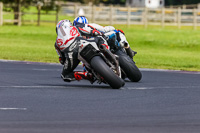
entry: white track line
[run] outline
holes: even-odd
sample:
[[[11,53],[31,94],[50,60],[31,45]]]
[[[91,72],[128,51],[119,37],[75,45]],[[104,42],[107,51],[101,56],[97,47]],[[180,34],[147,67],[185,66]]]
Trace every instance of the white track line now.
[[[159,89],[171,89],[176,88],[180,89],[189,88],[189,89],[196,88],[200,88],[200,86],[158,86],[156,87],[122,87],[123,90],[144,90]]]
[[[121,87],[121,90],[145,90],[160,89],[166,89],[177,88],[181,89],[186,88],[192,88],[190,89],[195,88],[200,88],[200,86],[172,86],[174,87],[170,86],[165,86],[149,87],[144,87],[146,86],[142,87],[130,87],[132,86],[128,87],[124,86],[125,87]],[[76,86],[0,86],[0,90],[2,88],[79,88]],[[88,88],[88,86],[82,86],[82,88]]]
[[[58,88],[67,87],[65,86],[0,86],[0,88],[28,88],[26,87],[31,88],[40,88],[42,87],[45,88],[43,87],[48,88],[56,88],[54,87]],[[71,85],[70,87],[72,87]]]
[[[0,110],[27,110],[27,108],[0,108]]]

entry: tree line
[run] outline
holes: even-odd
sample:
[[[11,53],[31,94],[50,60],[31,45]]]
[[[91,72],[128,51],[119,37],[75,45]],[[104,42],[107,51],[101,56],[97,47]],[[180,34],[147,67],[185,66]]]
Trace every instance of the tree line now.
[[[78,2],[82,3],[86,3],[91,2],[96,4],[100,3],[109,4],[125,4],[126,2],[126,0],[62,0],[65,1]],[[198,0],[165,0],[165,4],[166,6],[175,5],[192,4],[196,4],[200,3],[200,1]]]
[[[103,3],[106,4],[125,4],[126,2],[126,0],[48,0],[49,2],[53,4],[56,1],[63,1],[68,2],[66,1],[73,2],[87,3],[91,2],[95,4]],[[196,4],[200,3],[200,1],[198,0],[165,0],[165,4],[166,6],[175,5],[191,4]],[[35,3],[40,2],[38,1],[45,3],[45,1],[48,1],[46,0],[0,0],[1,2],[6,3],[17,3],[21,2],[22,4],[26,4]],[[51,6],[51,4],[47,5],[50,6]]]

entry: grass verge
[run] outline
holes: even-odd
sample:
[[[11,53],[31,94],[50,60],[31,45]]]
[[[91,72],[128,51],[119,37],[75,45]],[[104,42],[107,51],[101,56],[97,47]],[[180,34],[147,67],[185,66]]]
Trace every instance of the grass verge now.
[[[174,29],[174,27],[167,27],[163,29],[156,27],[149,27],[145,29],[141,26],[132,26],[128,28],[126,26],[118,25],[114,26],[118,28],[124,30],[127,38],[133,50],[137,51],[138,53],[134,58],[138,67],[143,68],[151,68],[168,69],[179,70],[200,71],[200,30],[192,30],[192,28],[182,27],[182,29]],[[44,62],[58,62],[57,54],[54,48],[54,44],[56,37],[55,29],[55,25],[50,24],[37,27],[39,26],[21,26],[21,27],[10,25],[5,25],[0,27],[0,59],[17,60],[29,61]]]

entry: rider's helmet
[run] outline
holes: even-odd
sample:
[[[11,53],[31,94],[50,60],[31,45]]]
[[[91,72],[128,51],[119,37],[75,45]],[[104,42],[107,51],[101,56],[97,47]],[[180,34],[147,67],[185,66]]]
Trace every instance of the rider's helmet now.
[[[57,35],[56,42],[56,46],[62,51],[63,51],[69,47],[71,46],[71,44],[75,42],[76,37],[80,36],[80,35],[76,27],[72,25],[72,23],[68,20],[62,20],[56,25]],[[68,49],[69,51],[73,50],[72,47],[69,49]]]
[[[61,26],[66,28],[72,26],[72,22],[71,24],[70,20],[62,20],[58,22],[56,26],[56,32],[58,35],[58,30],[57,32],[58,28],[62,27]]]
[[[77,23],[81,23],[88,24],[88,21],[86,17],[84,16],[78,16],[80,17],[76,17],[73,22],[73,24],[75,27]]]

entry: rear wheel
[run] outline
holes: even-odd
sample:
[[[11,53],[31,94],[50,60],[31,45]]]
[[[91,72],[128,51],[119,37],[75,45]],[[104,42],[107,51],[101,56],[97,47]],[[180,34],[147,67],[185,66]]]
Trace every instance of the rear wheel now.
[[[141,80],[142,76],[141,72],[140,71],[137,66],[136,66],[134,61],[125,53],[120,50],[116,51],[115,54],[119,56],[119,63],[121,68],[125,73],[128,78],[133,82],[137,82]]]
[[[102,76],[107,83],[114,89],[118,89],[123,86],[124,86],[125,82],[112,71],[100,56],[96,56],[92,58],[91,61],[91,65],[92,67],[95,71],[96,72],[101,76]]]

